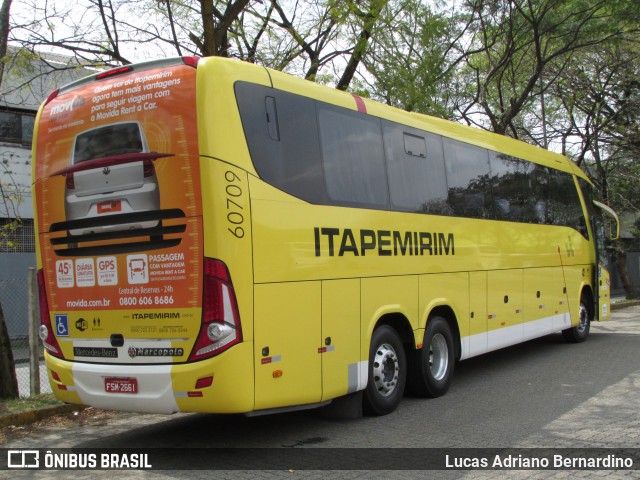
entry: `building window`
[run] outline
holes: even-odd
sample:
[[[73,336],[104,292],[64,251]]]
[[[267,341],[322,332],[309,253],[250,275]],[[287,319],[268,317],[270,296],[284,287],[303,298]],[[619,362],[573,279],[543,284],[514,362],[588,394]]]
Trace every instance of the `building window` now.
[[[0,141],[19,143],[25,145],[31,145],[33,133],[35,117],[35,113],[28,113],[13,111],[6,111],[0,111]]]

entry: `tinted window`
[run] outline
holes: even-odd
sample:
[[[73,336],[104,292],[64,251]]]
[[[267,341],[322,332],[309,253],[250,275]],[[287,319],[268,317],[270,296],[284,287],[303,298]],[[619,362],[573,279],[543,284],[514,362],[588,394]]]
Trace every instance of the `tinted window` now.
[[[586,224],[576,186],[573,178],[570,174],[558,171],[552,170],[549,177],[549,184],[546,194],[550,224],[568,226],[577,230],[587,237]]]
[[[315,101],[307,98],[253,84],[239,82],[235,84],[236,96],[249,149],[256,170],[262,179],[290,194],[313,203],[323,203],[325,199],[315,105]]]
[[[493,214],[491,204],[491,183],[488,153],[485,149],[446,138],[443,139],[448,189],[448,203],[452,210],[452,215],[477,218],[491,218]]]
[[[377,118],[340,108],[319,104],[318,118],[326,189],[329,199],[339,203],[357,204],[382,207],[388,204],[387,186],[384,163],[384,152],[380,122]]]
[[[129,153],[139,153],[143,151],[143,142],[142,135],[139,124],[134,122],[115,124],[93,129],[78,135],[75,142],[73,157],[74,163],[105,157]]]
[[[492,192],[494,200],[494,208],[497,219],[520,222],[533,223],[545,223],[542,214],[544,208],[535,194],[535,187],[534,164],[506,155],[490,151],[490,160],[492,180]]]
[[[447,203],[447,184],[445,176],[444,157],[442,147],[442,141],[440,137],[397,124],[384,121],[384,138],[391,202],[393,206],[403,210],[425,213],[438,214],[449,214],[450,210]]]
[[[601,214],[600,213],[593,203],[596,198],[594,187],[588,182],[582,178],[578,178],[578,183],[582,192],[583,197],[586,207],[588,213],[590,217]]]

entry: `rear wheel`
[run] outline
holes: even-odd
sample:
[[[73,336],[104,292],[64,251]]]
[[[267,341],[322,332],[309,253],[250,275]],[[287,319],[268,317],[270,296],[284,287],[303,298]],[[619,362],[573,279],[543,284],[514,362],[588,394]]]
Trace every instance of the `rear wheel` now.
[[[579,317],[580,317],[578,325],[562,331],[563,336],[566,341],[570,343],[579,343],[585,341],[589,335],[590,325],[593,315],[591,310],[589,307],[590,303],[585,295],[582,295],[579,308]]]
[[[443,317],[435,316],[428,321],[424,337],[422,349],[416,351],[414,363],[412,366],[411,391],[419,396],[428,397],[436,397],[444,395],[449,389],[453,376],[455,361],[454,339],[448,323]]]
[[[406,359],[403,344],[396,330],[387,325],[382,325],[374,331],[371,341],[369,359],[368,382],[364,394],[364,408],[367,413],[375,415],[385,415],[395,410],[403,397],[406,380]]]

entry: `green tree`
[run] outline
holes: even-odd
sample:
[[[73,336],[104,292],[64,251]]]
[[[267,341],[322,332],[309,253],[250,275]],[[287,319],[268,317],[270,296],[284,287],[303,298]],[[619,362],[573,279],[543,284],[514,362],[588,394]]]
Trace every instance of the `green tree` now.
[[[456,111],[460,119],[498,133],[533,141],[522,128],[523,116],[538,109],[541,104],[541,99],[576,54],[615,38],[622,38],[628,31],[630,22],[614,15],[607,0],[467,0],[463,3],[466,14],[465,21],[466,35],[461,38],[459,52],[463,60],[458,74],[464,79],[457,94]]]
[[[444,13],[435,12],[418,0],[400,0],[402,1],[389,3],[383,13],[384,17],[372,40],[371,48],[363,60],[368,75],[362,75],[372,97],[400,109],[450,118],[448,84],[452,79],[452,65],[449,59],[449,55],[455,33],[453,19]]]
[[[569,67],[550,90],[562,102],[566,121],[562,132],[563,147],[589,175],[598,189],[601,197],[615,208],[626,223],[625,229],[640,240],[640,233],[634,224],[640,216],[640,192],[637,186],[640,181],[640,98],[640,49],[635,44],[615,42],[600,47],[580,56],[580,60]],[[630,243],[628,239],[616,244],[615,255],[627,298],[637,298],[640,294],[633,284],[626,268],[626,253]]]

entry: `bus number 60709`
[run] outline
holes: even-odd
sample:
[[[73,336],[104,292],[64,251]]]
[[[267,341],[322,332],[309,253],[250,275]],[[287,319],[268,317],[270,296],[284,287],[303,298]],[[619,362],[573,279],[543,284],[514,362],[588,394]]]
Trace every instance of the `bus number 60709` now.
[[[244,228],[243,227],[244,217],[242,213],[243,207],[239,202],[239,199],[242,195],[242,189],[240,185],[241,180],[239,176],[233,172],[229,170],[225,172],[225,178],[228,183],[225,188],[226,194],[227,218],[229,225],[228,229],[231,234],[238,238],[243,238],[245,234]]]

